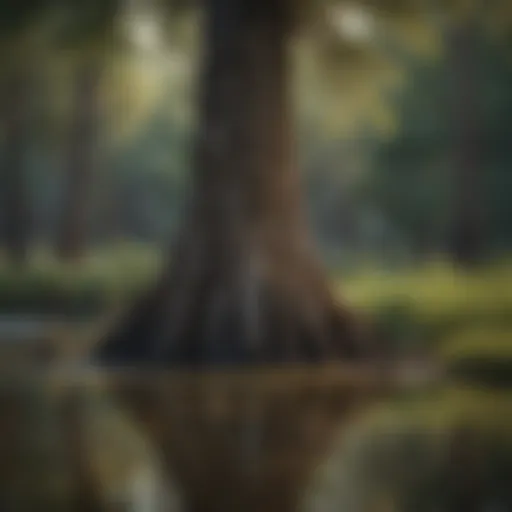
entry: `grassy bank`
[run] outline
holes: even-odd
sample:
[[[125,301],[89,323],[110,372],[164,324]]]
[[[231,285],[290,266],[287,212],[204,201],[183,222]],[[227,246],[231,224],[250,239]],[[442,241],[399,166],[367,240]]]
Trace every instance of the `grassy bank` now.
[[[0,257],[0,314],[43,314],[70,316],[94,316],[102,313],[111,307],[129,300],[146,287],[156,274],[160,266],[160,253],[144,246],[123,244],[119,246],[94,252],[86,257],[79,263],[64,264],[58,261],[47,251],[41,250],[34,253],[25,267],[13,266]]]
[[[393,273],[363,272],[348,279],[338,287],[350,303],[364,311],[372,321],[380,339],[393,351],[431,349],[459,334],[477,330],[482,333],[488,331],[492,337],[499,331],[500,338],[508,338],[512,343],[512,261],[492,264],[470,272],[455,269],[447,263],[434,262],[421,268]]]

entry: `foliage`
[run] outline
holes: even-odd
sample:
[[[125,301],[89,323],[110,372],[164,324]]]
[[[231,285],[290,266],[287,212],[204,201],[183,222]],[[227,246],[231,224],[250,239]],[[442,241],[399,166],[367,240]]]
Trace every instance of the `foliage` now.
[[[459,186],[453,179],[453,150],[457,140],[457,132],[453,120],[452,106],[454,95],[452,80],[453,73],[446,56],[435,60],[415,59],[406,65],[407,79],[404,87],[389,95],[388,99],[393,106],[399,127],[398,135],[390,140],[376,141],[372,153],[372,163],[361,187],[369,201],[377,207],[386,219],[399,229],[405,240],[420,252],[443,250],[447,248],[455,187]],[[512,243],[508,227],[512,214],[505,191],[510,189],[510,153],[505,135],[512,106],[510,91],[512,84],[512,63],[508,54],[509,42],[478,31],[474,34],[476,42],[475,59],[481,72],[476,83],[480,105],[475,105],[481,115],[478,142],[481,155],[480,170],[481,186],[479,200],[485,213],[486,243],[491,251],[503,250]]]
[[[190,129],[176,120],[176,113],[173,107],[175,98],[171,94],[147,122],[144,130],[119,148],[113,155],[110,182],[114,199],[120,207],[120,230],[134,238],[140,238],[147,241],[168,240],[176,228],[188,187],[188,182],[186,170],[188,166],[186,161],[190,154]]]

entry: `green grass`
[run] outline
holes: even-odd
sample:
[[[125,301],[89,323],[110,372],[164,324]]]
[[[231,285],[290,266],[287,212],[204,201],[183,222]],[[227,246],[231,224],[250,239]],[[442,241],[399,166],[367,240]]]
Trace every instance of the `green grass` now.
[[[131,298],[141,291],[154,277],[159,268],[161,257],[156,251],[146,247],[132,244],[125,244],[89,254],[80,264],[62,264],[46,251],[40,250],[32,254],[27,266],[23,268],[11,265],[0,257],[0,314],[54,314],[86,316],[94,315]]]
[[[339,290],[349,303],[365,312],[374,324],[377,334],[393,349],[400,350],[433,347],[462,331],[469,332],[476,330],[501,330],[501,337],[507,337],[512,343],[512,262],[496,263],[469,273],[458,270],[444,262],[433,262],[424,268],[395,273],[380,273],[368,271],[352,277],[339,284]]]

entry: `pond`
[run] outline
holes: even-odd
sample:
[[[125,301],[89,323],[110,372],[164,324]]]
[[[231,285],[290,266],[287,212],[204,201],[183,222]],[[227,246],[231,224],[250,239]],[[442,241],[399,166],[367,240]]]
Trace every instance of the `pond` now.
[[[15,377],[4,372],[0,401],[1,434],[0,441],[4,503],[12,506],[1,510],[30,510],[44,499],[52,503],[51,510],[75,510],[71,504],[80,501],[82,509],[89,500],[91,510],[109,510],[112,503],[134,500],[133,487],[142,474],[150,474],[186,504],[185,510],[198,511],[229,510],[264,510],[285,512],[296,508],[300,494],[314,469],[326,454],[333,436],[345,422],[389,391],[363,371],[351,372],[335,367],[312,369],[265,370],[249,372],[174,373],[164,374],[102,373],[95,371],[34,371]]]
[[[485,510],[508,511],[509,497],[500,481],[510,481],[510,459],[505,449],[511,430],[509,395],[485,394],[423,378],[414,392],[410,375],[419,375],[419,370],[384,372],[371,368],[335,365],[318,367],[271,368],[249,371],[186,373],[102,372],[78,368],[3,372],[0,390],[0,506],[5,511],[127,511],[156,512],[184,510],[193,512],[228,511],[354,511]],[[494,508],[459,508],[466,498],[460,495],[458,505],[444,506],[433,504],[425,496],[446,496],[447,481],[471,483],[470,490],[485,481],[495,485]],[[486,461],[481,442],[464,431],[462,456],[448,478],[445,469],[453,466],[453,436],[444,434],[465,425],[476,426],[486,432],[487,439],[500,440],[500,460]],[[384,422],[372,418],[387,401],[394,413]],[[399,502],[396,497],[406,489],[407,501]],[[474,469],[490,470],[491,480]],[[361,495],[375,497],[375,501],[361,501]],[[471,468],[469,477],[462,470]]]

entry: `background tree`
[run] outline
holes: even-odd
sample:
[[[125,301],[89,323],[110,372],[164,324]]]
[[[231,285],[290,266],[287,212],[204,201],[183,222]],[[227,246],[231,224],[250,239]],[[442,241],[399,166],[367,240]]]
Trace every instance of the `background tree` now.
[[[437,58],[425,60],[421,57],[404,64],[408,77],[405,84],[388,97],[398,124],[397,134],[390,139],[377,138],[373,146],[371,170],[365,178],[371,202],[401,231],[404,241],[412,245],[418,255],[424,259],[434,252],[451,252],[457,262],[470,263],[504,246],[507,237],[500,227],[510,216],[500,190],[507,190],[509,178],[505,170],[507,157],[504,123],[510,108],[510,99],[507,91],[510,85],[510,61],[505,55],[509,43],[503,33],[497,33],[495,20],[490,22],[498,1],[486,15],[475,18],[477,11],[471,11],[470,25],[462,13],[437,11],[438,15],[445,13],[448,18],[442,22],[425,16],[425,21],[439,37],[440,45]],[[470,43],[465,51],[471,51],[473,66],[479,66],[480,73],[461,74],[460,61],[454,52],[450,33],[460,30],[469,31]],[[470,254],[460,255],[459,242],[464,239]],[[468,115],[477,115],[478,119],[467,121]],[[470,102],[463,108],[461,101]]]
[[[485,249],[485,211],[486,207],[482,192],[485,150],[482,146],[487,140],[481,104],[482,93],[481,88],[482,55],[478,47],[479,22],[484,12],[475,8],[461,22],[445,33],[449,59],[451,65],[454,86],[452,90],[454,138],[455,147],[454,164],[454,218],[451,237],[451,248],[455,261],[463,265],[471,265],[481,260]]]
[[[2,209],[3,235],[5,250],[10,260],[16,263],[23,263],[27,256],[31,221],[30,217],[29,200],[27,196],[27,181],[25,160],[28,144],[30,128],[30,103],[34,81],[35,61],[35,51],[40,33],[34,29],[38,22],[45,3],[41,0],[36,0],[20,3],[15,3],[5,0],[0,3],[0,58],[2,70],[0,83],[1,103],[0,107],[3,138],[3,150],[1,167],[2,183]]]
[[[91,215],[91,196],[93,188],[95,161],[99,147],[98,140],[101,128],[100,117],[100,89],[105,61],[113,41],[113,25],[120,3],[114,0],[102,2],[81,2],[77,1],[65,2],[59,6],[63,14],[63,28],[60,35],[60,43],[77,52],[74,86],[73,112],[69,138],[66,179],[62,199],[62,209],[57,241],[57,252],[63,260],[75,260],[83,256],[86,244]]]
[[[97,68],[97,63],[84,63],[77,74],[75,93],[76,98],[74,120],[69,138],[68,171],[66,175],[66,185],[62,198],[62,212],[60,218],[60,226],[57,243],[57,252],[62,260],[74,260],[82,257],[86,246],[91,205],[90,196],[93,184],[93,171],[97,154],[97,148],[99,104],[97,89],[99,84],[100,74]]]

